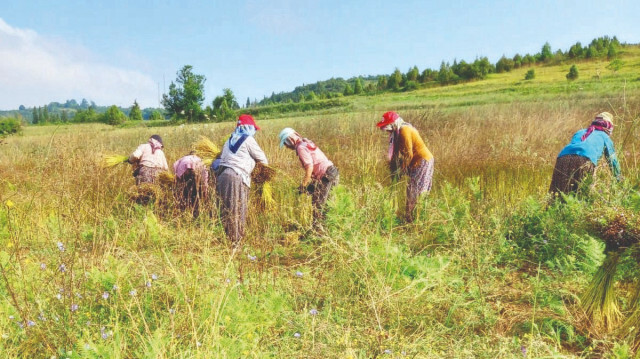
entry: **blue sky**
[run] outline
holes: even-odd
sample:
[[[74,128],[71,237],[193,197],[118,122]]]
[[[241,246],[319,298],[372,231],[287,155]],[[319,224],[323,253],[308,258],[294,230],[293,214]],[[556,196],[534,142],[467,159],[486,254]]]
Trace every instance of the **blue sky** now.
[[[421,71],[426,67],[438,69],[441,61],[465,60],[472,61],[478,56],[487,56],[492,63],[504,55],[536,53],[547,40],[554,49],[566,49],[578,40],[585,44],[602,35],[616,36],[623,42],[640,43],[640,2],[636,0],[582,1],[573,0],[509,1],[500,0],[450,1],[309,0],[181,1],[43,1],[3,0],[0,4],[0,109],[16,109],[19,105],[36,106],[52,102],[86,98],[102,105],[130,106],[136,98],[142,107],[158,107],[158,97],[176,76],[176,72],[186,64],[193,65],[195,73],[205,75],[206,106],[225,88],[231,88],[242,105],[248,97],[259,100],[273,92],[290,91],[296,86],[330,78],[391,73],[397,67],[404,72],[416,64]]]

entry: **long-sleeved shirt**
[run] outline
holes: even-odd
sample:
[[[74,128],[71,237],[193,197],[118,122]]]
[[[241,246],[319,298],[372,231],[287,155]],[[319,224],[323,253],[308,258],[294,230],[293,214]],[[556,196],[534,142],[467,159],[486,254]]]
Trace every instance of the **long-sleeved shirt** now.
[[[312,178],[320,181],[325,174],[327,169],[334,165],[319,148],[309,149],[308,144],[311,144],[312,148],[314,144],[304,138],[303,140],[299,142],[296,148],[296,152],[303,168],[307,168],[309,166],[313,166]]]
[[[614,175],[619,179],[620,173],[620,167],[616,156],[613,142],[607,133],[598,130],[593,131],[583,142],[581,138],[586,133],[587,129],[582,129],[574,134],[570,143],[559,153],[558,158],[567,155],[579,155],[587,158],[595,165],[596,165],[601,156],[604,154]]]
[[[406,171],[410,168],[416,168],[420,163],[424,159],[428,161],[432,159],[433,155],[426,146],[416,129],[413,126],[405,125],[400,128],[399,135],[396,135],[394,141],[395,141],[392,162],[399,161],[399,164],[402,170]]]
[[[130,156],[130,162],[137,162],[141,166],[155,168],[160,168],[164,170],[168,170],[168,164],[165,156],[162,149],[157,149],[153,152],[150,143],[146,143],[140,145]]]
[[[242,179],[243,183],[249,187],[251,186],[251,174],[255,166],[256,161],[266,165],[268,164],[266,156],[256,141],[252,136],[248,136],[234,154],[229,147],[229,141],[226,141],[223,147],[220,159],[220,165],[226,167],[233,169]]]

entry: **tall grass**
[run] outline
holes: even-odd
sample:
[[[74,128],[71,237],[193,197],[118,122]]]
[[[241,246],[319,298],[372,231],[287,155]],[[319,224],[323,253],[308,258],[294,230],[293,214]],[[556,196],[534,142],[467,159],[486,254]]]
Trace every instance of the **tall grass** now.
[[[557,153],[577,130],[586,126],[595,113],[608,109],[621,119],[614,132],[627,182],[638,184],[637,119],[640,105],[619,93],[606,99],[507,102],[401,111],[402,117],[416,127],[435,156],[434,190],[421,204],[415,224],[403,224],[395,213],[403,208],[404,182],[392,184],[385,162],[387,136],[374,127],[382,112],[364,109],[359,112],[287,118],[258,122],[263,129],[256,137],[276,171],[272,190],[277,206],[273,211],[251,211],[246,245],[235,251],[226,240],[212,200],[198,219],[177,210],[171,201],[143,206],[129,202],[127,192],[134,182],[128,167],[100,168],[103,154],[128,153],[154,133],[162,135],[169,163],[188,153],[200,135],[222,145],[234,124],[199,125],[134,129],[115,129],[97,124],[25,129],[24,136],[8,138],[0,150],[0,293],[0,326],[2,333],[0,352],[5,357],[54,356],[83,357],[379,357],[521,357],[524,350],[531,357],[585,355],[612,347],[616,339],[602,339],[580,320],[577,299],[588,283],[597,257],[586,257],[603,249],[584,237],[579,216],[593,206],[629,205],[633,187],[607,189],[608,173],[600,170],[601,195],[575,203],[576,214],[560,209],[545,210],[545,197]],[[340,170],[341,180],[330,202],[326,237],[311,234],[311,200],[295,191],[304,173],[294,153],[278,147],[277,133],[288,126],[316,142]],[[563,251],[542,251],[550,240]],[[560,228],[552,223],[556,218],[564,221]],[[573,243],[554,234],[570,235]],[[548,253],[548,261],[534,253]],[[583,249],[566,248],[570,242]],[[527,239],[538,241],[526,248]]]

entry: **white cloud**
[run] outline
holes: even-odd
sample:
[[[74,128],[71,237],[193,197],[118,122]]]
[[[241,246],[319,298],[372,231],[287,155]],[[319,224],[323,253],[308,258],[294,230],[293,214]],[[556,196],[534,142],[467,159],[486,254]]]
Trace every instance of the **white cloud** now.
[[[138,71],[119,68],[96,60],[86,48],[75,47],[68,43],[40,35],[33,30],[14,28],[0,18],[0,109],[17,109],[20,104],[28,107],[45,105],[53,101],[63,102],[69,99],[79,100],[83,98],[94,101],[99,105],[109,105],[114,104],[126,107],[130,106],[136,98],[141,107],[158,107],[157,90],[157,83],[149,76]]]

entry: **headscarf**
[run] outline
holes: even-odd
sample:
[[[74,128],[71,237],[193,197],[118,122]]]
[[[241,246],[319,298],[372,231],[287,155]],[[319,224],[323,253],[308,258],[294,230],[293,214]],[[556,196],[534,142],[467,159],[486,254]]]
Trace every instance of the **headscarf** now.
[[[597,115],[595,119],[588,128],[584,135],[581,138],[582,141],[585,141],[591,134],[595,130],[602,131],[610,135],[613,129],[613,125],[610,113],[604,112]]]
[[[234,131],[229,139],[229,147],[232,152],[235,153],[246,138],[250,136],[254,136],[256,132],[255,126],[251,125],[238,125]]]
[[[390,132],[389,137],[389,145],[387,157],[388,160],[391,161],[393,156],[395,143],[394,138],[399,135],[400,129],[403,125],[411,125],[404,121],[400,116],[394,122],[387,125],[382,128],[384,130]]]
[[[162,139],[161,141],[160,136],[157,135],[153,135],[153,136],[149,138],[148,143],[150,144],[152,152],[152,154],[154,154],[156,150],[161,149],[163,148]]]

